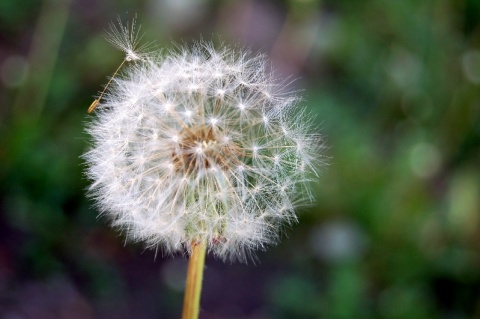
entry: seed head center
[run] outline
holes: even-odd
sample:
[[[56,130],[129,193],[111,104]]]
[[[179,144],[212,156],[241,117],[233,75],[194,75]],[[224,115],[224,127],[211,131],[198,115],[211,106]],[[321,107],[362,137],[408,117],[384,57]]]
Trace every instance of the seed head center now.
[[[208,126],[197,126],[183,129],[178,138],[176,143],[172,143],[172,162],[176,171],[180,173],[189,175],[194,174],[198,174],[210,168],[216,168],[226,170],[230,169],[232,165],[239,162],[239,158],[242,154],[239,147],[232,141],[224,138],[222,133]]]

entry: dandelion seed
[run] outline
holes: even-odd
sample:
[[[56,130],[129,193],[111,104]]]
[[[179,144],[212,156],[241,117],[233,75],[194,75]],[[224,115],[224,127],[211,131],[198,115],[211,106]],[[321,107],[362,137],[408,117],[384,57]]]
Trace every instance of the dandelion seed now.
[[[140,29],[136,30],[136,16],[131,22],[127,22],[124,26],[118,17],[118,24],[112,23],[110,26],[110,30],[107,34],[107,40],[113,45],[125,53],[126,55],[124,59],[112,76],[97,99],[95,99],[89,107],[87,111],[89,113],[93,112],[99,104],[104,94],[108,88],[111,82],[126,62],[144,60],[152,46],[151,42],[139,46],[139,42],[143,36],[139,34]]]
[[[153,44],[147,43],[140,45],[139,44],[143,36],[140,32],[140,27],[136,28],[136,18],[135,16],[131,22],[126,22],[124,25],[119,17],[117,20],[117,23],[111,23],[110,29],[107,33],[106,39],[114,46],[126,54],[125,59],[127,61],[134,61],[143,60],[147,56]]]
[[[87,111],[89,113],[93,112],[97,106],[98,106],[100,102],[99,99],[95,99],[89,107]]]
[[[311,133],[307,112],[291,112],[299,100],[294,94],[280,93],[285,88],[273,82],[273,77],[267,70],[265,58],[225,48],[214,50],[212,45],[198,43],[192,50],[182,49],[164,54],[146,54],[138,48],[139,34],[133,23],[111,28],[110,41],[127,55],[124,61],[141,61],[127,67],[121,78],[109,84],[104,100],[96,99],[91,107],[103,106],[87,129],[93,139],[93,146],[84,156],[87,163],[87,175],[93,181],[89,194],[97,200],[98,207],[134,240],[145,241],[150,247],[160,247],[166,252],[191,252],[196,243],[206,243],[207,250],[222,259],[246,260],[252,251],[276,243],[280,225],[297,221],[293,209],[312,200],[309,192],[304,191],[316,170],[321,143],[319,136]]]

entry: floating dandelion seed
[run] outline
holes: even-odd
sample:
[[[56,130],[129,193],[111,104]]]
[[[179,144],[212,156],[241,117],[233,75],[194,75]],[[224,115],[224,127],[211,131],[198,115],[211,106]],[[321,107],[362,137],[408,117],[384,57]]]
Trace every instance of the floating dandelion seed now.
[[[152,47],[151,43],[147,43],[140,45],[138,45],[143,35],[140,32],[140,28],[136,29],[136,17],[125,25],[122,24],[120,18],[118,18],[118,24],[112,23],[110,26],[110,31],[107,31],[107,40],[117,48],[125,53],[125,57],[123,61],[119,66],[110,79],[97,99],[92,102],[87,111],[89,113],[93,112],[100,103],[101,100],[111,82],[125,63],[125,62],[136,61],[143,61],[148,55],[148,53]]]
[[[106,39],[114,46],[125,53],[125,61],[140,61],[147,57],[152,47],[151,43],[140,44],[143,35],[140,31],[140,27],[137,27],[136,22],[136,17],[134,17],[132,21],[123,25],[119,17],[117,23],[111,23],[109,32],[107,31]]]
[[[311,200],[311,195],[306,186],[316,171],[321,144],[319,136],[311,133],[311,118],[298,104],[300,98],[294,94],[283,93],[284,86],[276,83],[271,73],[267,71],[265,57],[225,48],[216,51],[211,44],[198,43],[191,49],[178,49],[163,55],[135,51],[139,40],[133,25],[114,29],[110,41],[127,54],[125,59],[138,62],[128,66],[123,75],[112,80],[102,100],[96,99],[97,115],[87,129],[93,140],[92,148],[84,155],[88,166],[87,175],[93,182],[90,191],[102,212],[112,218],[113,224],[121,228],[135,241],[145,241],[150,247],[161,247],[164,252],[192,251],[192,247],[198,243],[205,243],[208,251],[223,259],[246,260],[250,252],[276,242],[281,225],[296,222],[294,208]]]

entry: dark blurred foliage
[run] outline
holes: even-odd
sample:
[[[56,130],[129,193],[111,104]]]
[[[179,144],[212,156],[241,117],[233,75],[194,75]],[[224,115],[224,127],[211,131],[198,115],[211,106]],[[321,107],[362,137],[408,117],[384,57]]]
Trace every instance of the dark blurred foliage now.
[[[179,318],[187,260],[144,249],[141,244],[126,244],[123,235],[111,229],[85,197],[86,181],[80,156],[89,144],[82,127],[91,116],[85,113],[94,96],[123,59],[102,37],[110,22],[118,16],[125,20],[137,14],[147,40],[155,40],[159,48],[200,38],[240,45],[269,54],[279,77],[292,75],[292,90],[304,89],[305,102],[316,115],[321,132],[326,136],[328,163],[314,187],[318,204],[300,211],[300,224],[287,228],[280,244],[257,254],[257,264],[226,264],[207,257],[201,318],[480,318],[480,2],[475,0],[443,1],[329,0],[241,1],[183,0],[179,1],[5,0],[0,2],[0,308],[0,318]]]

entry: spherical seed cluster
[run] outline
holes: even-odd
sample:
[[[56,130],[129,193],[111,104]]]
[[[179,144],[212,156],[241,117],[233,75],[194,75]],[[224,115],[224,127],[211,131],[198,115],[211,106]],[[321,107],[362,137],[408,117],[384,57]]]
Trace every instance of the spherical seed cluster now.
[[[305,187],[318,160],[319,137],[309,133],[310,125],[305,112],[296,110],[298,97],[291,94],[282,94],[282,85],[275,84],[263,57],[249,58],[247,54],[226,49],[217,52],[209,45],[197,44],[193,50],[178,50],[162,56],[149,55],[129,67],[120,78],[114,79],[103,101],[97,108],[97,117],[89,126],[88,131],[93,138],[92,148],[85,155],[88,166],[87,173],[93,183],[90,190],[102,211],[112,217],[114,224],[127,231],[130,237],[169,252],[189,250],[192,243],[206,240],[209,251],[223,259],[245,259],[249,252],[276,241],[280,224],[295,221],[294,207],[311,199]]]

